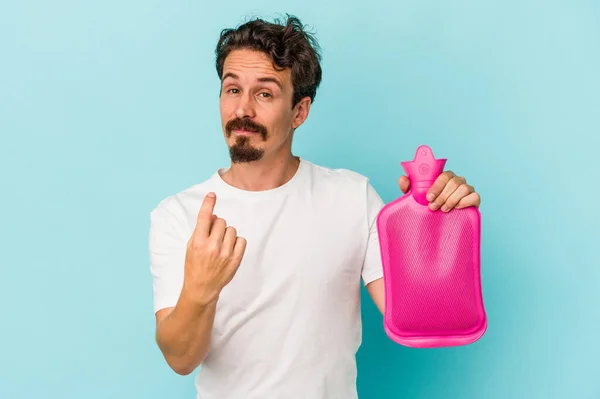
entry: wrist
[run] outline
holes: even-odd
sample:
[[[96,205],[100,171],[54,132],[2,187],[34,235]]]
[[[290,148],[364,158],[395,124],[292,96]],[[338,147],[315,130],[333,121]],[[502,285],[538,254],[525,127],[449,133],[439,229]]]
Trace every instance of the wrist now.
[[[181,293],[182,299],[186,302],[193,305],[194,307],[203,308],[216,304],[218,300],[220,292],[219,291],[211,290],[204,288],[193,287],[189,286],[184,283]]]

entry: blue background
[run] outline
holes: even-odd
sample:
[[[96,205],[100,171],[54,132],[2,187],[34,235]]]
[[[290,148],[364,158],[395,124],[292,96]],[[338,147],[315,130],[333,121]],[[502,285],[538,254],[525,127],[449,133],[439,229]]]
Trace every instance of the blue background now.
[[[482,276],[489,328],[482,340],[465,347],[425,350],[405,348],[385,338],[381,317],[367,297],[364,301],[364,343],[358,355],[360,399],[407,398],[600,398],[600,270],[597,256],[600,244],[598,144],[600,133],[600,4],[593,1],[371,1],[353,6],[346,1],[253,2],[235,0],[210,6],[200,1],[118,1],[88,2],[59,0],[52,2],[2,2],[0,8],[0,89],[1,261],[0,398],[194,398],[193,376],[179,377],[167,367],[154,343],[154,320],[147,248],[149,212],[163,198],[203,180],[229,161],[220,126],[213,51],[221,28],[238,26],[246,17],[296,14],[317,36],[323,50],[324,79],[307,122],[295,134],[294,153],[324,166],[349,168],[367,175],[387,203],[399,196],[400,161],[411,159],[418,144],[429,144],[437,157],[448,157],[447,168],[465,177],[482,196]]]

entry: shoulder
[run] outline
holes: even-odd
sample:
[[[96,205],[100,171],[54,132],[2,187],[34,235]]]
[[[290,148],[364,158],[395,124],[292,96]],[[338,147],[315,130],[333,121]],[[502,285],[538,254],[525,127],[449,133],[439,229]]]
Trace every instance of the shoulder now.
[[[367,176],[354,170],[347,168],[332,168],[305,161],[309,167],[312,177],[311,179],[314,189],[321,194],[325,194],[330,197],[337,198],[341,197],[345,200],[351,199],[356,201],[357,205],[366,206],[369,208],[374,208],[379,209],[383,205],[383,201]]]
[[[321,165],[305,160],[306,163],[311,171],[313,180],[318,183],[322,183],[333,184],[340,187],[345,187],[359,189],[363,189],[370,184],[368,177],[356,171],[346,168],[334,168]]]
[[[384,204],[383,200],[371,183],[370,179],[365,175],[349,168],[333,168],[307,162],[312,175],[312,192],[317,195],[322,206],[326,208],[328,213],[334,213],[338,212],[344,219],[348,219],[351,214],[363,221],[366,221],[368,226],[372,225],[374,219]]]

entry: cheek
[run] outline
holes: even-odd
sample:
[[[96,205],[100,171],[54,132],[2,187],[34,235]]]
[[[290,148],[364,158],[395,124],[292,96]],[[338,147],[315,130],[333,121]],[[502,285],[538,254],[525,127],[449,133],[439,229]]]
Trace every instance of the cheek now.
[[[291,127],[293,118],[293,113],[287,110],[279,109],[272,115],[272,119],[271,119],[273,127],[279,132],[283,132],[283,134],[287,134],[287,133]]]
[[[223,97],[222,96],[219,102],[219,107],[222,118],[226,121],[230,119],[230,116],[233,112],[233,105],[231,101]]]

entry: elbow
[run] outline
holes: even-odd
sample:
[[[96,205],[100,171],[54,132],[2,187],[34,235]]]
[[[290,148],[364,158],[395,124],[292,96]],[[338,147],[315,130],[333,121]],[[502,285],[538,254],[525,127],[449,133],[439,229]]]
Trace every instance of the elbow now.
[[[166,358],[167,363],[172,370],[179,375],[186,376],[192,373],[202,362],[192,363],[183,361],[179,361],[174,359],[170,359]]]
[[[175,373],[182,376],[186,376],[192,373],[195,369],[195,367],[185,367],[170,366]]]
[[[207,347],[206,349],[190,348],[189,346],[181,348],[174,348],[162,339],[157,331],[156,341],[165,361],[172,370],[179,375],[186,376],[195,371],[198,366],[202,363],[208,354],[209,350]]]
[[[197,359],[191,359],[185,356],[178,357],[172,356],[165,356],[165,359],[170,368],[177,374],[182,376],[186,376],[190,374],[196,370],[199,365],[203,362],[206,355],[204,355]]]

